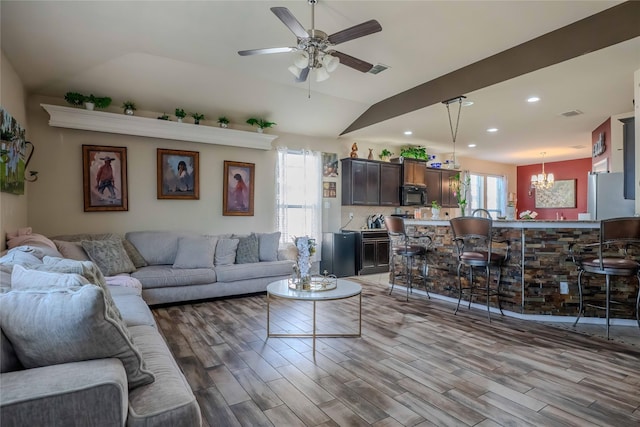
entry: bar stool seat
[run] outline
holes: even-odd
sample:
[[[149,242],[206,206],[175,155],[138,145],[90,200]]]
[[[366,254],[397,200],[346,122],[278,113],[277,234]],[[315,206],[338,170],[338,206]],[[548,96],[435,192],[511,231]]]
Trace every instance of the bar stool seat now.
[[[403,217],[387,216],[385,219],[385,225],[390,238],[391,244],[390,271],[392,276],[390,293],[390,296],[395,285],[395,280],[397,276],[395,272],[395,256],[400,256],[404,258],[404,272],[400,276],[406,277],[407,299],[408,302],[410,292],[412,292],[414,275],[413,272],[414,262],[420,258],[423,262],[423,269],[421,274],[414,278],[421,279],[425,288],[428,298],[430,298],[426,284],[426,279],[428,268],[426,264],[426,257],[428,249],[432,242],[430,236],[424,235],[411,235],[407,234]],[[424,239],[428,241],[425,245],[411,242],[412,239]]]

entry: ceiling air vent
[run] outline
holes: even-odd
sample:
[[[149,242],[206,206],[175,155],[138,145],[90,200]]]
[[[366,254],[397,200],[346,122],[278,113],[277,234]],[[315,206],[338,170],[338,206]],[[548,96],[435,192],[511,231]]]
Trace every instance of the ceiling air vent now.
[[[579,110],[571,110],[559,114],[562,116],[567,117],[571,117],[583,114],[583,112]]]
[[[383,64],[378,64],[374,66],[368,71],[368,73],[373,74],[378,74],[383,71],[384,71],[390,67]]]

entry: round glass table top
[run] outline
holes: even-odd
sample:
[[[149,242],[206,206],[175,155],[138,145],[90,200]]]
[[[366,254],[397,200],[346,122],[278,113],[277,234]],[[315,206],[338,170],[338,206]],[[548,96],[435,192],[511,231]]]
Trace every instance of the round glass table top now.
[[[305,291],[290,289],[288,285],[288,279],[284,279],[270,283],[267,287],[267,293],[276,297],[299,300],[317,301],[341,299],[355,296],[361,293],[362,289],[361,285],[347,280],[337,279],[337,285],[335,289],[319,291]]]

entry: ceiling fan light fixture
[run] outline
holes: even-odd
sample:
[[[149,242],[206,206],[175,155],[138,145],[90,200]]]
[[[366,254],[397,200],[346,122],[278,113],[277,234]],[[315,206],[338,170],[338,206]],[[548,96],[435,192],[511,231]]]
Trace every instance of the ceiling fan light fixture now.
[[[309,64],[309,55],[305,50],[294,56],[294,65],[299,68],[302,69],[306,68]]]
[[[292,65],[288,67],[288,69],[296,78],[297,79],[299,78],[302,70],[302,68],[298,68],[296,65]]]
[[[328,72],[324,67],[321,67],[316,69],[316,82],[321,82],[327,80],[330,76]]]
[[[327,71],[331,73],[337,69],[340,62],[339,58],[333,56],[329,54],[325,54],[323,58],[322,59],[322,64],[324,68],[326,68]]]

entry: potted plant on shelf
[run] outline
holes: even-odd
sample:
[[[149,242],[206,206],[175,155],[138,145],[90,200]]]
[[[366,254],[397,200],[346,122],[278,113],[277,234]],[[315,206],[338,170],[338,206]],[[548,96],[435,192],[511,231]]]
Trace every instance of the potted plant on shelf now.
[[[387,148],[383,149],[379,155],[379,157],[382,161],[389,162],[390,158],[394,153],[390,152]]]
[[[222,116],[218,118],[218,123],[221,128],[228,128],[229,120],[224,116]]]
[[[186,116],[187,115],[183,108],[176,108],[175,111],[175,116],[177,117],[177,121],[181,124],[183,120]]]
[[[431,203],[431,207],[432,219],[439,219],[439,215],[441,210],[441,207],[436,200],[433,200]]]
[[[85,108],[89,110],[93,110],[94,108],[101,109],[107,108],[111,104],[112,100],[110,97],[97,97],[92,94],[85,99]]]
[[[163,113],[161,116],[157,117],[158,120],[162,120],[169,121],[169,116],[167,114]]]
[[[134,111],[137,109],[135,103],[132,101],[125,101],[122,105],[123,110],[124,108],[124,114],[127,115],[134,115]]]
[[[202,114],[195,112],[196,113],[191,113],[190,116],[193,117],[194,121],[194,124],[199,125],[201,119],[202,120],[203,120],[205,116]]]
[[[412,146],[408,145],[401,148],[400,156],[403,158],[408,158],[420,160],[428,160],[428,156],[426,152],[426,148],[421,146]]]
[[[64,97],[65,100],[70,104],[74,106],[81,106],[85,103],[86,96],[80,93],[74,92],[67,92]]]
[[[265,128],[269,128],[277,124],[274,122],[270,122],[262,119],[250,118],[245,122],[253,126],[254,125],[258,126],[257,131],[258,133],[262,133]]]

